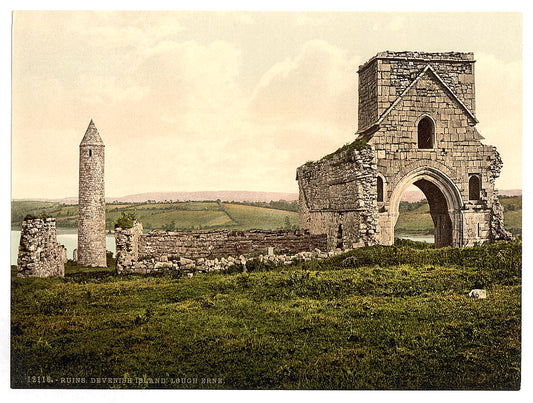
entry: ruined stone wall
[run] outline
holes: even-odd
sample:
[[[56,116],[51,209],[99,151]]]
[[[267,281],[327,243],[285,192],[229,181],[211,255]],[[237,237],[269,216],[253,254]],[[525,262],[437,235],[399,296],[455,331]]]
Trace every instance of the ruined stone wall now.
[[[134,221],[134,224],[132,228],[124,229],[117,227],[115,230],[116,258],[116,267],[117,273],[130,272],[134,272],[135,263],[139,260],[139,238],[141,237],[143,230],[142,224],[138,222]]]
[[[359,95],[358,114],[359,128],[365,128],[369,126],[377,120],[378,116],[378,63],[371,63],[359,73]]]
[[[297,169],[297,177],[300,193],[299,192],[300,229],[308,231],[312,234],[327,234],[328,250],[338,248],[345,249],[374,244],[376,231],[377,219],[376,185],[377,175],[374,150],[361,144],[354,143],[341,149],[319,161],[305,164]]]
[[[36,219],[26,219],[22,222],[22,226],[17,263],[18,272],[17,277],[37,277],[64,276],[64,264],[67,260],[66,249],[64,246],[57,243],[56,230],[56,222],[54,218]]]
[[[398,206],[403,193],[411,184],[419,187],[426,194],[435,228],[435,246],[470,246],[475,244],[510,238],[503,225],[503,216],[494,185],[501,168],[501,160],[495,148],[481,143],[483,138],[476,129],[475,98],[474,57],[472,53],[447,52],[443,53],[413,52],[386,52],[378,54],[359,68],[359,131],[355,142],[366,142],[373,150],[368,156],[370,162],[364,163],[366,156],[364,152],[343,149],[316,162],[310,162],[299,168],[297,174],[300,190],[300,226],[312,233],[327,233],[329,247],[349,248],[373,243],[392,244],[394,237],[394,226],[399,215]],[[479,178],[479,197],[470,196],[469,178]],[[382,191],[378,201],[377,192],[378,178]]]
[[[307,235],[300,231],[286,230],[251,230],[241,231],[219,230],[181,231],[174,232],[160,231],[153,231],[147,234],[142,234],[142,226],[137,222],[132,229],[116,229],[115,235],[117,259],[117,272],[137,272],[139,268],[144,272],[167,267],[182,267],[185,263],[189,264],[191,260],[237,257],[248,257],[262,254],[267,255],[270,249],[277,254],[287,254],[326,249],[326,237],[319,235]]]

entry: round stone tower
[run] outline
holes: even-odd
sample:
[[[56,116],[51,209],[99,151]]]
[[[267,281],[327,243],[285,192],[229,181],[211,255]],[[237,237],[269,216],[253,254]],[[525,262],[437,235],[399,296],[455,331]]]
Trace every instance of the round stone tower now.
[[[92,120],[91,120],[79,147],[80,152],[79,165],[79,196],[78,200],[79,212],[77,261],[79,265],[95,267],[106,267],[105,218],[104,166],[104,150],[105,146]]]

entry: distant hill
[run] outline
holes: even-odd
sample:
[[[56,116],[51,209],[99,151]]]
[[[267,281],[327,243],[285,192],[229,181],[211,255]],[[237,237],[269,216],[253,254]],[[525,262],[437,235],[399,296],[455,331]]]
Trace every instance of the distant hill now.
[[[298,212],[275,208],[275,206],[286,207],[292,207],[290,202],[281,203],[277,202],[272,204],[263,202],[252,202],[259,204],[265,203],[269,207],[239,204],[235,202],[197,201],[166,203],[129,203],[121,202],[106,205],[106,230],[112,230],[117,219],[124,213],[134,213],[143,224],[144,230],[177,230],[210,229],[298,229],[299,221]],[[11,229],[20,229],[21,223],[24,217],[29,214],[36,216],[46,215],[56,218],[57,228],[76,230],[78,223],[78,205],[66,205],[56,202],[44,201],[12,201],[11,206]]]
[[[402,200],[410,203],[414,203],[419,201],[425,199],[424,194],[419,190],[415,190],[411,191],[406,191],[402,196]],[[522,196],[522,189],[508,189],[506,190],[498,190],[500,196],[509,196],[507,197]]]
[[[522,196],[522,189],[510,189],[506,190],[498,190],[500,196],[511,196],[509,197],[518,196]]]
[[[136,194],[113,198],[108,198],[108,201],[112,202],[116,200],[120,202],[143,202],[148,200],[163,201],[167,200],[192,201],[198,201],[215,200],[219,199],[223,201],[250,202],[268,202],[272,200],[281,200],[292,201],[298,199],[298,193],[266,192],[244,191],[198,191],[196,192],[153,192]]]
[[[195,192],[151,192],[128,195],[120,197],[106,197],[106,202],[110,203],[115,201],[127,203],[133,203],[144,202],[151,200],[158,202],[169,201],[201,201],[216,200],[242,202],[267,202],[281,200],[291,201],[298,200],[298,193],[242,191],[197,191]],[[69,204],[77,204],[77,197],[68,197],[59,199],[47,199],[43,198],[35,199],[23,199],[30,201],[42,201]]]
[[[120,197],[106,197],[106,202],[111,203],[115,201],[127,203],[135,203],[144,202],[151,200],[158,202],[169,201],[206,201],[219,199],[223,201],[248,202],[267,202],[281,200],[291,201],[298,200],[298,193],[240,191],[198,191],[196,192],[151,192],[128,195]],[[418,190],[404,192],[401,200],[413,203],[425,199],[425,197],[422,192]],[[59,199],[48,199],[44,198],[34,199],[23,199],[29,201],[38,201],[53,202],[67,204],[77,204],[77,197],[68,197]],[[522,189],[499,190],[500,196],[522,196]],[[18,202],[22,199],[14,199]]]
[[[434,225],[429,212],[429,207],[426,200],[425,199],[415,202],[408,202],[404,200],[400,203],[399,209],[400,215],[397,223],[395,227],[395,235],[400,237],[404,235],[418,235],[433,234],[434,230]],[[522,231],[522,197],[514,194],[510,196],[500,196],[499,200],[504,210],[504,221],[506,229],[515,235],[520,235]],[[508,193],[513,191],[504,191]]]

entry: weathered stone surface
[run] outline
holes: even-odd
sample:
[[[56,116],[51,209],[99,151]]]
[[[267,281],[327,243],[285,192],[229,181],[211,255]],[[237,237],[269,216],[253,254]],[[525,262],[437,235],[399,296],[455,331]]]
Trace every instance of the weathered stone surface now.
[[[377,222],[376,183],[377,172],[374,161],[374,151],[370,148],[358,149],[354,147],[341,150],[333,155],[314,163],[309,163],[297,169],[297,175],[300,191],[300,228],[313,234],[327,234],[327,251],[337,248],[350,249],[357,245],[370,245],[376,243],[375,235]]]
[[[233,265],[240,264],[245,268],[248,261],[259,256],[265,261],[271,261],[283,263],[288,262],[300,252],[308,253],[312,256],[319,256],[321,250],[326,250],[326,237],[322,235],[310,235],[300,231],[286,230],[258,230],[236,231],[223,230],[181,231],[168,232],[162,231],[153,231],[147,234],[142,234],[142,223],[135,222],[133,227],[129,229],[116,228],[115,232],[116,250],[117,259],[116,263],[117,273],[146,273],[159,270],[177,270],[184,272],[224,270]],[[268,255],[269,248],[274,248],[281,253],[277,255]]]
[[[501,171],[501,159],[495,147],[482,144],[482,137],[476,129],[475,106],[474,59],[473,53],[379,52],[379,54],[359,68],[359,128],[356,141],[350,146],[346,146],[316,162],[309,162],[297,169],[297,178],[300,190],[300,228],[314,234],[327,234],[329,250],[336,248],[351,248],[374,244],[392,244],[394,240],[394,227],[399,215],[398,208],[402,194],[412,184],[420,188],[427,198],[435,228],[435,246],[466,246],[512,238],[503,226],[503,211],[493,184]]]
[[[484,299],[487,297],[486,292],[486,290],[482,289],[473,289],[468,294],[470,298],[477,299]]]
[[[139,250],[138,248],[139,238],[142,234],[143,229],[142,224],[135,221],[133,227],[128,229],[116,228],[115,231],[116,255],[116,270],[118,274],[132,272],[136,272],[136,264],[139,259]],[[155,267],[155,262],[151,258],[151,262]]]
[[[104,180],[104,144],[92,120],[91,121],[79,147],[79,196],[78,201],[79,211],[77,261],[80,265],[96,267],[106,267],[105,226],[105,203]]]
[[[22,226],[17,263],[18,272],[17,277],[37,277],[64,276],[64,264],[67,260],[66,249],[64,246],[57,243],[56,230],[56,222],[54,218],[36,219],[26,219],[22,222]]]

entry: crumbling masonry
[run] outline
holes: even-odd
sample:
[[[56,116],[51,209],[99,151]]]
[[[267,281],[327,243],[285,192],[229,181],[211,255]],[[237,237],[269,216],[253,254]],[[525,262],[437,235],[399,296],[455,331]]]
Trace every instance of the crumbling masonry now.
[[[394,240],[394,227],[398,217],[399,202],[404,191],[413,184],[423,192],[428,202],[435,227],[435,247],[451,246],[460,247],[512,238],[503,226],[503,213],[494,185],[502,167],[502,162],[496,148],[482,143],[483,138],[476,129],[475,104],[474,57],[473,53],[459,53],[391,52],[387,51],[378,54],[359,68],[359,127],[355,141],[316,162],[309,162],[298,168],[297,173],[300,195],[300,228],[314,234],[327,234],[329,248],[349,248],[376,244],[391,245]]]
[[[56,234],[56,222],[54,218],[28,218],[23,219],[22,225],[17,264],[17,277],[35,277],[64,276],[64,264],[67,260],[66,248],[62,245],[58,244]]]
[[[264,259],[281,263],[289,263],[293,258],[302,259],[321,254],[326,248],[326,237],[322,235],[311,235],[292,230],[209,230],[187,231],[152,231],[143,235],[142,223],[135,222],[131,229],[115,228],[116,256],[116,265],[117,273],[148,273],[156,271],[171,270],[184,273],[197,271],[223,270],[234,264],[246,264],[247,259]]]

